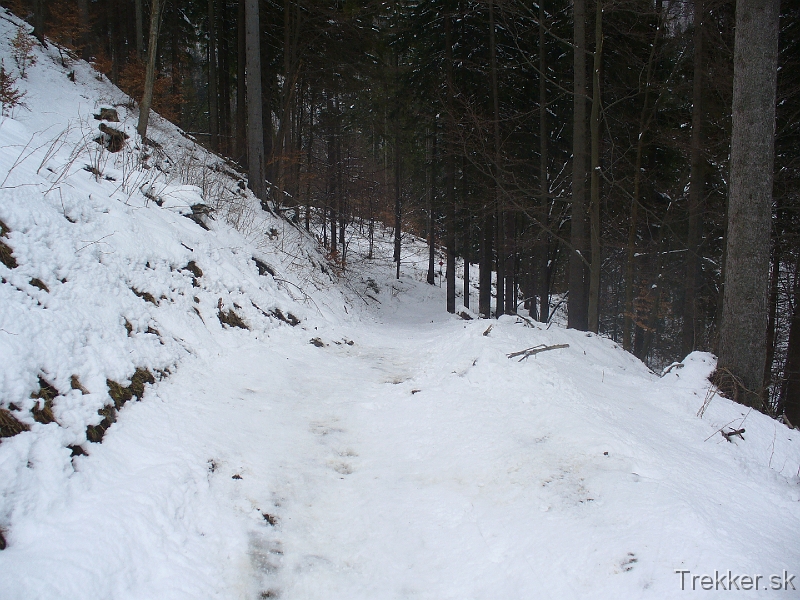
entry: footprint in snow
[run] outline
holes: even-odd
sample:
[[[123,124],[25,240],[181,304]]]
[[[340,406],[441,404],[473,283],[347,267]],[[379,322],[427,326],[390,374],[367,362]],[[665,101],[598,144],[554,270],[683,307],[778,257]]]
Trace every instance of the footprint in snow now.
[[[628,552],[626,556],[620,563],[620,567],[624,572],[628,572],[633,570],[634,566],[638,561],[638,559],[635,554],[636,553]]]
[[[340,474],[344,475],[348,475],[353,473],[353,469],[351,465],[345,462],[341,461],[329,461],[329,466],[335,471]]]

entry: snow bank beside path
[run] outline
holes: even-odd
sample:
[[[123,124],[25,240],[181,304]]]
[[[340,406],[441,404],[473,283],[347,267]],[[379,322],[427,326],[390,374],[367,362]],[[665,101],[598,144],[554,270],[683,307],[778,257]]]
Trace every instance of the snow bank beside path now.
[[[106,566],[123,572],[123,579],[147,572],[142,582],[153,590],[168,589],[176,571],[142,571],[135,559],[159,562],[158,554],[180,553],[191,520],[159,512],[165,510],[206,512],[202,507],[182,505],[171,489],[158,499],[149,498],[146,486],[174,485],[175,464],[163,476],[145,466],[170,462],[175,445],[161,445],[149,456],[146,435],[114,447],[141,399],[152,411],[160,387],[185,364],[219,355],[224,349],[264,338],[280,329],[305,329],[307,319],[339,318],[342,301],[330,293],[314,302],[301,288],[322,289],[326,278],[310,265],[323,259],[308,236],[260,210],[251,193],[242,190],[236,175],[223,161],[182,136],[178,129],[154,115],[148,135],[160,144],[154,148],[138,148],[132,125],[136,116],[124,95],[80,60],[65,66],[57,49],[35,46],[36,63],[17,82],[26,103],[0,119],[0,433],[0,550],[0,597],[112,597],[121,592],[104,568],[93,572],[113,554],[123,562]],[[15,73],[9,47],[19,21],[7,14],[0,22],[0,57],[9,72]],[[106,149],[100,125],[111,126],[130,135],[122,152]],[[127,483],[94,493],[114,473],[125,473]],[[284,244],[293,248],[295,258],[273,252],[271,248]],[[97,119],[110,117],[112,107],[121,121]],[[53,562],[68,572],[58,580],[58,571]],[[98,479],[81,476],[88,467]],[[32,542],[44,534],[43,547]],[[78,545],[66,553],[70,539]],[[181,474],[191,480],[197,473]]]

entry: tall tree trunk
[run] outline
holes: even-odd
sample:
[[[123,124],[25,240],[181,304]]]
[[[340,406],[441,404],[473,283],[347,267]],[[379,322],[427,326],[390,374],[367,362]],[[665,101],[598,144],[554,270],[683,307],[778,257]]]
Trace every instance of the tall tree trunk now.
[[[137,126],[137,130],[143,140],[145,140],[149,119],[149,114],[152,102],[154,82],[155,78],[155,66],[157,51],[157,45],[161,14],[161,4],[160,0],[152,0],[151,5],[151,13],[149,35],[147,63],[143,97],[139,106],[139,117]]]
[[[135,46],[137,57],[140,61],[144,59],[144,51],[143,42],[144,38],[143,25],[143,11],[142,0],[135,0],[134,4],[135,16]]]
[[[493,222],[494,220],[491,208],[492,204],[488,206],[484,206],[484,212],[481,230],[480,260],[479,271],[479,312],[483,318],[489,318],[491,315],[491,286],[492,272]]]
[[[435,285],[435,234],[434,230],[435,224],[434,214],[435,192],[435,172],[437,128],[435,123],[433,133],[427,137],[427,144],[429,164],[428,175],[427,233],[428,253],[428,267],[426,280],[428,284]]]
[[[463,238],[462,251],[464,264],[463,273],[463,303],[466,308],[470,308],[470,279],[471,241],[471,214],[468,208],[466,210],[465,223],[463,231]]]
[[[310,174],[313,162],[314,128],[315,105],[314,103],[315,97],[313,88],[309,85],[309,122],[307,148],[306,167],[307,174]],[[306,200],[305,213],[305,227],[306,231],[310,231],[311,195],[311,178],[309,175],[307,178]],[[370,250],[368,258],[372,258],[372,247],[370,244]]]
[[[800,422],[800,256],[796,262],[793,290],[793,310],[791,320],[788,343],[786,364],[784,372],[784,382],[776,411],[778,415],[785,414],[792,425],[796,427]]]
[[[80,31],[81,55],[82,59],[88,62],[92,57],[91,30],[89,8],[89,0],[78,0],[78,12]]]
[[[210,143],[211,149],[215,152],[219,150],[219,117],[218,102],[219,98],[217,86],[218,86],[217,63],[217,44],[215,0],[208,0],[207,5],[208,15],[208,90]]]
[[[702,108],[702,96],[704,65],[703,38],[704,0],[694,0],[694,30],[693,34],[694,56],[693,60],[692,121],[692,128],[690,152],[690,183],[688,201],[688,222],[685,294],[681,353],[684,357],[697,348],[698,339],[697,292],[700,269],[699,259],[701,238],[705,180],[704,169],[702,130],[703,113]]]
[[[262,127],[264,164],[264,176],[270,185],[269,189],[265,186],[265,192],[271,193],[274,182],[274,165],[275,161],[274,150],[273,109],[273,99],[272,95],[275,78],[268,68],[263,68],[261,74]],[[269,54],[270,50],[268,33],[265,27],[259,31],[261,37],[260,42],[261,61],[262,65],[270,65]]]
[[[220,151],[227,156],[232,156],[230,124],[231,120],[231,112],[230,91],[231,85],[229,67],[230,52],[228,31],[231,25],[226,0],[214,0],[219,3],[216,12],[219,25],[217,29],[218,33],[217,38],[218,45],[217,50],[218,55],[219,101],[219,137]]]
[[[780,275],[781,257],[780,245],[776,240],[772,248],[772,265],[771,269],[768,308],[768,317],[765,366],[764,371],[764,378],[765,386],[769,387],[773,381],[772,374],[776,348],[776,330]]]
[[[652,120],[652,115],[648,114],[649,104],[650,84],[654,63],[654,58],[660,35],[661,27],[661,15],[658,14],[658,26],[651,48],[647,64],[643,103],[639,121],[639,128],[634,166],[633,187],[629,225],[625,275],[625,301],[623,327],[623,349],[630,352],[632,348],[632,335],[635,324],[634,313],[634,297],[635,293],[634,264],[640,195],[642,170],[642,157],[645,141],[645,135]]]
[[[539,116],[539,133],[540,159],[539,163],[540,193],[539,209],[541,222],[544,226],[538,246],[539,259],[534,267],[537,271],[539,284],[537,292],[539,303],[539,320],[543,322],[547,321],[549,314],[549,295],[547,271],[548,267],[548,246],[549,236],[547,232],[549,225],[549,193],[548,170],[548,143],[546,72],[545,21],[544,1],[540,0],[539,5]]]
[[[338,252],[337,219],[337,196],[339,192],[337,185],[338,180],[336,171],[337,167],[336,150],[336,110],[338,106],[335,98],[329,94],[327,101],[327,177],[328,182],[327,187],[328,192],[326,201],[331,233],[330,240],[330,253],[335,258]]]
[[[395,117],[394,128],[394,167],[395,183],[394,187],[395,197],[395,206],[394,215],[395,219],[394,228],[394,260],[396,264],[396,279],[400,279],[401,249],[402,202],[402,185],[399,128],[398,117]]]
[[[771,226],[779,14],[780,0],[738,0],[736,7],[732,125],[726,267],[726,277],[720,335],[718,374],[730,373],[740,381],[745,390],[737,389],[739,402],[764,410],[763,398],[763,379],[766,354],[767,298],[769,272],[769,239]]]
[[[584,331],[588,329],[587,266],[588,252],[588,245],[586,237],[587,223],[586,200],[586,102],[587,94],[586,71],[586,0],[573,0],[574,22],[573,131],[573,156],[572,193],[569,272],[568,327]]]
[[[237,78],[236,101],[236,158],[243,166],[247,167],[247,144],[248,136],[246,126],[246,53],[245,0],[238,0],[237,11]]]
[[[494,0],[489,0],[489,39],[490,63],[493,109],[493,151],[492,164],[493,184],[497,231],[497,269],[496,292],[496,317],[505,313],[506,262],[508,250],[506,246],[505,219],[501,197],[500,176],[500,134],[499,111],[499,89],[497,69],[495,20],[494,13]]]
[[[602,260],[600,238],[600,176],[599,172],[600,116],[600,73],[603,41],[602,26],[603,13],[602,8],[602,0],[596,0],[595,35],[595,49],[593,65],[593,91],[590,126],[591,140],[591,192],[590,201],[591,257],[589,282],[588,330],[597,333],[599,329],[599,297]]]
[[[33,34],[39,41],[42,45],[46,45],[44,36],[45,34],[45,27],[47,6],[45,0],[33,0],[33,26],[34,24]],[[111,16],[112,20],[115,17]]]
[[[451,15],[445,15],[445,53],[447,118],[448,128],[448,142],[445,158],[445,189],[446,235],[446,310],[450,313],[455,313],[455,291],[456,234],[455,163],[455,149],[452,140],[454,135],[453,110],[454,86],[453,73],[452,32]]]
[[[177,117],[177,124],[182,127],[183,125],[183,113],[182,108],[183,104],[181,96],[182,84],[182,72],[180,56],[181,51],[179,40],[179,32],[177,27],[173,26],[170,29],[170,69],[171,86],[170,90],[172,97],[173,109]]]
[[[260,35],[259,0],[243,0],[245,4],[245,19],[247,115],[248,169],[250,189],[261,202],[263,209],[269,210],[265,186],[264,153],[262,110],[262,91],[261,86],[262,80]]]

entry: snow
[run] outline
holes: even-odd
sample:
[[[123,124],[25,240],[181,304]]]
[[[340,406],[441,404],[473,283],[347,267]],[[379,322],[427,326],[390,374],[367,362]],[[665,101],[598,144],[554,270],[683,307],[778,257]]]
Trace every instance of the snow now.
[[[390,231],[376,230],[376,259],[366,260],[366,240],[353,235],[344,272],[325,261],[312,236],[266,213],[213,165],[220,162],[155,115],[149,134],[163,146],[141,166],[133,132],[136,110],[116,106],[131,138],[125,151],[110,155],[94,142],[97,109],[126,101],[121,93],[79,61],[64,68],[52,46],[19,82],[29,106],[0,121],[0,214],[18,267],[0,266],[0,405],[31,428],[0,443],[0,527],[8,546],[0,552],[0,598],[282,598],[286,599],[681,598],[693,587],[692,575],[762,575],[762,590],[771,576],[800,572],[800,433],[714,394],[707,379],[715,357],[694,352],[660,378],[610,340],[514,317],[468,321],[445,313],[443,289],[423,283],[427,254],[421,241],[407,238],[400,281],[393,278]],[[88,442],[85,429],[102,421],[97,411],[110,404],[107,379],[127,386],[136,368],[150,369],[156,381],[122,407],[100,443]],[[60,391],[52,406],[56,423],[40,424],[31,415],[40,376]],[[198,203],[218,208],[206,231],[187,216]],[[0,19],[0,52],[8,68],[13,25]],[[520,360],[506,355],[539,345],[569,345]],[[235,310],[249,330],[220,324],[219,311]],[[719,431],[744,427],[744,439],[725,440]],[[268,264],[277,275],[259,275],[254,257]],[[277,311],[301,320],[294,328],[279,318]],[[751,590],[736,597],[764,597],[771,593]],[[73,456],[69,446],[80,446],[87,454]],[[73,375],[89,393],[72,388]],[[800,597],[791,587],[779,597]],[[49,292],[30,284],[37,277]]]

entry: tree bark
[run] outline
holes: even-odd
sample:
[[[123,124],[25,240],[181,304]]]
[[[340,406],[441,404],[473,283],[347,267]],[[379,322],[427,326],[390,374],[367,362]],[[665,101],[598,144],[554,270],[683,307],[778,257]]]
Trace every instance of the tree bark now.
[[[219,98],[218,91],[217,58],[217,44],[215,0],[208,0],[207,4],[208,32],[208,44],[207,48],[208,60],[208,92],[210,145],[212,150],[216,152],[219,150],[219,115],[218,102]]]
[[[600,73],[603,41],[602,26],[603,11],[602,6],[602,0],[596,0],[595,43],[595,48],[593,66],[593,91],[590,126],[591,140],[591,191],[590,201],[591,257],[589,282],[588,330],[597,333],[599,329],[599,296],[602,258],[601,254],[600,233],[600,167],[599,162],[600,124]]]
[[[574,0],[574,62],[573,99],[573,159],[572,192],[569,272],[568,327],[584,331],[588,329],[587,267],[586,262],[588,258],[586,234],[587,225],[586,202],[586,99],[587,95],[586,72],[586,13],[586,0]]]
[[[92,57],[91,36],[91,31],[89,11],[89,0],[78,0],[78,8],[79,24],[81,32],[80,40],[81,42],[81,56],[86,62],[90,61]]]
[[[143,140],[145,140],[149,119],[149,114],[152,102],[154,82],[155,78],[155,66],[157,51],[157,45],[161,13],[161,4],[160,0],[152,0],[151,5],[151,12],[146,73],[143,97],[139,107],[139,116],[137,130]]]
[[[484,213],[481,231],[480,263],[479,268],[479,309],[480,315],[484,318],[489,318],[491,315],[491,289],[492,269],[493,223],[494,217],[490,205],[484,207]]]
[[[452,32],[451,15],[445,15],[445,43],[446,95],[449,131],[449,141],[445,156],[445,191],[446,225],[446,310],[450,313],[455,313],[455,269],[456,249],[455,180],[455,153],[452,139],[454,135],[453,118],[453,100],[454,94],[452,40]]]
[[[720,332],[718,370],[720,374],[727,372],[738,378],[745,390],[738,389],[738,400],[747,405],[764,410],[763,379],[766,353],[767,297],[769,273],[769,240],[771,226],[779,14],[780,0],[738,0],[736,10],[732,127],[725,286]]]
[[[47,8],[45,0],[33,0],[33,26],[34,24],[33,34],[41,44],[46,46],[44,35]]]
[[[218,24],[217,31],[218,78],[219,102],[219,126],[218,130],[219,138],[219,151],[228,157],[232,154],[230,125],[231,121],[231,113],[230,90],[231,86],[229,66],[230,53],[228,32],[231,25],[226,0],[213,0],[219,3],[216,12]]]
[[[435,285],[435,237],[434,228],[435,224],[434,213],[435,189],[435,169],[437,128],[434,126],[433,134],[428,136],[427,140],[429,165],[428,172],[428,194],[427,219],[428,265],[427,276],[426,280],[428,284]]]
[[[494,198],[497,232],[496,237],[497,251],[496,314],[497,318],[505,312],[506,263],[508,253],[504,209],[501,199],[500,174],[500,141],[499,88],[497,70],[495,18],[494,13],[494,0],[489,0],[489,36],[490,64],[493,106],[493,150],[492,165]]]
[[[144,47],[143,46],[144,35],[143,30],[143,11],[142,0],[135,0],[134,4],[135,16],[135,46],[138,60],[143,60]]]
[[[694,0],[694,22],[693,43],[694,47],[693,72],[693,87],[692,128],[690,152],[690,181],[688,203],[688,220],[686,276],[681,355],[685,356],[697,348],[697,292],[700,267],[699,259],[701,238],[705,180],[702,141],[702,92],[704,67],[703,44],[703,36],[704,0]]]
[[[635,282],[634,277],[634,264],[638,223],[638,211],[640,198],[642,165],[642,157],[644,149],[645,136],[653,115],[648,115],[650,87],[656,49],[660,35],[661,25],[659,13],[658,28],[652,43],[647,65],[643,103],[639,121],[639,127],[634,166],[634,176],[629,225],[625,277],[625,299],[623,329],[623,349],[629,352],[632,350],[632,336],[635,325],[634,308]]]
[[[772,247],[772,253],[768,308],[768,318],[766,348],[766,356],[764,372],[764,385],[768,387],[772,384],[772,373],[776,348],[776,330],[777,318],[781,260],[780,244],[776,240]]]
[[[541,322],[546,322],[549,316],[548,256],[549,236],[546,229],[549,225],[549,191],[548,168],[548,142],[546,71],[545,20],[544,1],[539,0],[539,21],[538,34],[539,44],[539,137],[540,155],[539,168],[540,198],[539,202],[540,218],[545,227],[541,230],[539,242],[537,246],[539,257],[538,263],[533,267],[538,271],[537,278],[539,283],[537,292],[539,304],[538,316]]]
[[[261,85],[262,79],[260,37],[259,0],[243,0],[245,4],[245,20],[247,115],[248,167],[249,185],[254,194],[261,202],[263,209],[269,210],[265,186],[264,153],[262,109],[262,94]]]
[[[237,73],[236,102],[236,158],[246,169],[247,165],[246,94],[246,38],[245,15],[245,0],[238,0],[237,13]]]
[[[795,269],[795,273],[793,289],[793,310],[790,327],[786,363],[784,374],[784,385],[782,386],[780,398],[777,409],[777,415],[785,414],[794,427],[800,423],[800,259],[798,259]]]

